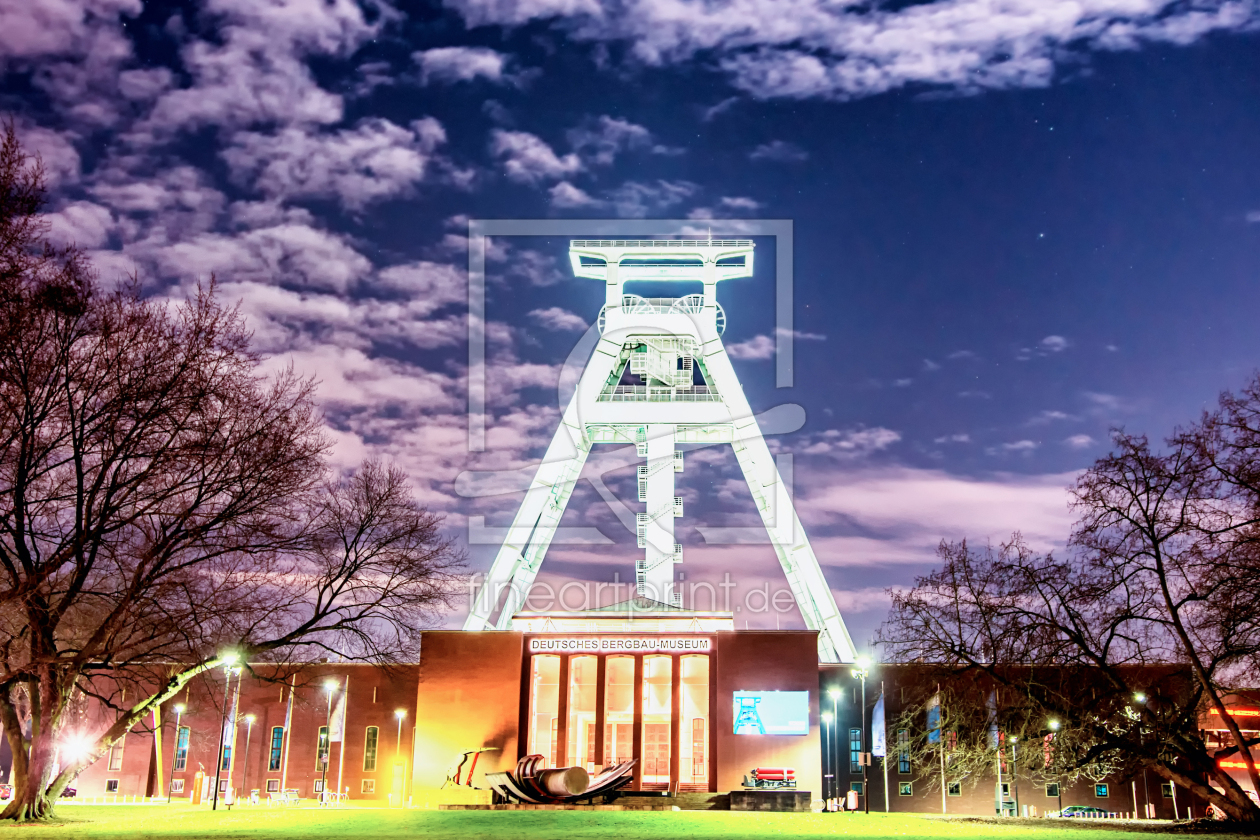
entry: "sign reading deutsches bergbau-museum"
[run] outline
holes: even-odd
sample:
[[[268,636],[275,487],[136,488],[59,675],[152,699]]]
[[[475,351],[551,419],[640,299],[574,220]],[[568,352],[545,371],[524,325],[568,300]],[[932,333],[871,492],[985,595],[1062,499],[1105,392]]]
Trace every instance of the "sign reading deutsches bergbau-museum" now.
[[[671,653],[710,652],[712,642],[710,638],[701,637],[639,636],[635,637],[543,637],[530,639],[529,645],[530,653],[592,652],[599,653],[667,652]]]

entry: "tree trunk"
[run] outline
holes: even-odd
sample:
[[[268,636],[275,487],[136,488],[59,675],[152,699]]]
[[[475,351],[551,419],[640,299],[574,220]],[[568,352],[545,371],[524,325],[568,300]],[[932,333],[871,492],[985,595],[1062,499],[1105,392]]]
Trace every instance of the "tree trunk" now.
[[[49,743],[52,739],[42,738],[33,740],[28,763],[25,784],[14,787],[13,798],[0,814],[0,819],[23,821],[47,819],[52,816],[52,809],[54,801],[48,798],[48,783],[53,767],[53,754]]]

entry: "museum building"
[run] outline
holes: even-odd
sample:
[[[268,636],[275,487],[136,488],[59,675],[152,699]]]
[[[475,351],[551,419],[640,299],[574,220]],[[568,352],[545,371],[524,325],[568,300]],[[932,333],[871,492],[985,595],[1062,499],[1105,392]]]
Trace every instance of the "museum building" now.
[[[1185,794],[1156,778],[1112,779],[1069,786],[1016,778],[951,781],[942,797],[936,767],[911,766],[895,724],[906,687],[917,683],[916,666],[884,665],[870,677],[864,718],[859,683],[847,665],[819,664],[816,631],[736,630],[730,613],[698,612],[640,598],[598,609],[571,613],[518,613],[506,631],[425,631],[419,663],[387,668],[337,662],[309,665],[279,680],[258,664],[224,683],[224,668],[208,673],[163,707],[157,726],[140,726],[80,776],[75,785],[79,797],[166,797],[203,802],[213,797],[216,775],[220,797],[317,798],[327,789],[347,798],[426,807],[490,802],[487,774],[513,770],[524,755],[542,755],[545,767],[581,766],[591,774],[630,758],[638,759],[625,793],[686,797],[692,806],[725,808],[727,793],[742,790],[755,768],[790,768],[817,808],[822,798],[858,793],[860,805],[879,811],[992,815],[1000,797],[1004,808],[1035,816],[1068,804],[1167,818],[1203,810]],[[863,767],[861,754],[870,751],[871,710],[881,692],[885,699],[887,756]],[[67,726],[67,738],[105,728],[87,714]]]

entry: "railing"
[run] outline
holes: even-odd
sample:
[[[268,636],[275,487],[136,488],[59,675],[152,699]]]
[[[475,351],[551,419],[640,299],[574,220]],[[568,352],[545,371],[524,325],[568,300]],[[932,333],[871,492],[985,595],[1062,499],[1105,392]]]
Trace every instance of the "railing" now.
[[[686,390],[681,390],[643,386],[617,386],[601,395],[598,401],[617,402],[721,402],[721,396],[707,386],[696,386]]]

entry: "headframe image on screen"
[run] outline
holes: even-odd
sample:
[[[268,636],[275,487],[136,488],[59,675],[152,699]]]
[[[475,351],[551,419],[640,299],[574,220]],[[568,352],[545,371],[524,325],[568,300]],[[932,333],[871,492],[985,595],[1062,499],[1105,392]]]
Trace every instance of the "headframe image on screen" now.
[[[734,716],[734,734],[805,735],[809,734],[809,691],[736,691],[733,696]]]

